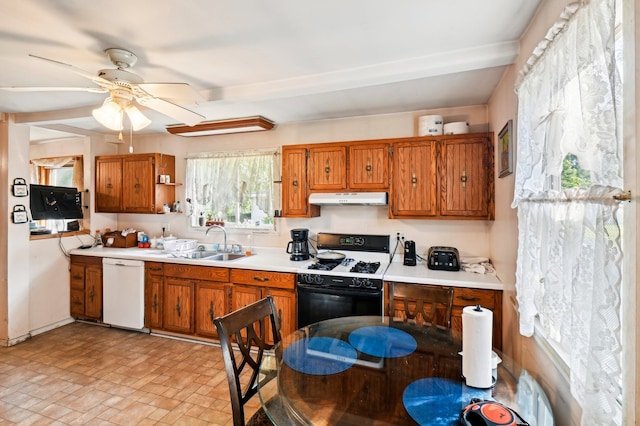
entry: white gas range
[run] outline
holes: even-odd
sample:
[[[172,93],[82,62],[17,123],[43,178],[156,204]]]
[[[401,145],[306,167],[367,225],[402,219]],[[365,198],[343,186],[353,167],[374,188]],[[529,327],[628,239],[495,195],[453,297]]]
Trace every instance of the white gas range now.
[[[382,315],[383,285],[383,275],[390,263],[390,235],[385,235],[317,233],[317,251],[315,258],[301,263],[297,276],[298,306],[298,328],[320,320],[353,315]]]

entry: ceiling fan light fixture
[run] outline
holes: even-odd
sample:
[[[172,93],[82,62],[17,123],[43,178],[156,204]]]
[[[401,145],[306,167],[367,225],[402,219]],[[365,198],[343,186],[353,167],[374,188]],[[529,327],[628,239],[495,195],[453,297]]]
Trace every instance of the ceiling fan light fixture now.
[[[167,131],[172,134],[189,137],[248,132],[271,130],[275,126],[274,122],[261,116],[252,116],[254,117],[237,118],[231,119],[202,122],[193,126],[179,125],[167,126]]]
[[[141,130],[151,124],[151,120],[149,120],[136,106],[130,105],[125,108],[125,111],[131,123],[132,129],[135,131]]]
[[[110,97],[108,97],[104,102],[102,106],[92,111],[93,117],[102,125],[112,130],[119,131],[123,130],[123,123],[122,110],[121,106]]]

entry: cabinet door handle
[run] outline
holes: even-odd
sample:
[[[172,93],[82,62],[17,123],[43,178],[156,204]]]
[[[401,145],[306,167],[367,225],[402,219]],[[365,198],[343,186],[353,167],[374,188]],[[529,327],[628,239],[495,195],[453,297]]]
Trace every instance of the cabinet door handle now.
[[[177,300],[176,310],[179,317],[181,317],[181,308],[180,297],[178,297]]]
[[[460,296],[459,298],[462,300],[469,302],[473,302],[481,300],[477,297],[467,296]]]
[[[324,171],[325,171],[327,181],[329,179],[329,175],[331,170],[330,165],[330,164],[329,160],[326,160],[326,163]]]
[[[370,175],[372,171],[372,165],[370,164],[370,160],[369,158],[368,163],[365,168],[365,171],[366,169],[368,175]]]
[[[467,180],[466,170],[463,170],[462,173],[460,180],[463,188],[466,188],[466,184]]]
[[[413,172],[411,182],[412,183],[412,187],[415,189],[417,185],[417,177],[415,172]]]
[[[260,282],[265,282],[269,281],[269,278],[267,277],[253,277],[254,280]]]
[[[149,269],[152,271],[161,271],[161,268],[159,267],[150,267]]]
[[[74,275],[72,278],[75,280],[83,280],[84,277],[81,275]]]
[[[292,186],[297,187],[298,185],[298,181],[297,174],[294,173],[293,177]]]
[[[153,309],[154,313],[157,313],[158,309],[158,305],[157,294],[154,294],[153,303]]]
[[[93,302],[94,297],[95,293],[94,289],[96,288],[92,286],[91,289],[91,290],[89,294],[91,303],[92,302]]]
[[[214,311],[213,301],[210,302],[209,316],[212,324],[215,324],[214,321],[215,314]]]

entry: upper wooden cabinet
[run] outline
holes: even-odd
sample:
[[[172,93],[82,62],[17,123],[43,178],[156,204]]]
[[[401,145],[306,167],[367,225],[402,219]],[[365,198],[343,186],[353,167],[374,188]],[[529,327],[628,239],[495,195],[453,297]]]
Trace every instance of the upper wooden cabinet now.
[[[320,212],[319,206],[313,206],[308,204],[308,187],[307,170],[308,148],[284,146],[282,150],[282,214],[286,217],[314,217],[319,216]]]
[[[494,219],[493,184],[493,155],[492,134],[474,134],[452,135],[422,138],[413,138],[409,141],[399,141],[393,144],[391,199],[389,213],[391,218],[420,218],[481,219],[490,220]]]
[[[349,178],[348,185],[350,189],[369,190],[386,190],[389,186],[389,166],[388,164],[390,143],[366,143],[364,144],[353,144],[349,145]]]
[[[390,217],[414,217],[418,216],[427,217],[437,215],[437,200],[436,193],[437,189],[436,142],[427,140],[425,141],[401,142],[394,144],[392,167],[392,189],[389,210]]]
[[[167,184],[159,182],[159,175],[170,175],[171,182],[175,182],[175,156],[156,153],[118,155],[110,156],[97,156],[95,160],[96,174],[96,183],[95,192],[97,212],[122,213],[156,213],[161,212],[165,203],[171,205],[175,199],[175,183]]]
[[[389,218],[444,219],[477,219],[492,220],[494,216],[494,182],[492,133],[471,134],[423,137],[299,145],[283,147],[283,217],[306,217],[319,216],[320,206],[308,205],[309,192],[356,192],[377,191],[389,193]]]
[[[447,139],[442,141],[440,151],[441,174],[440,178],[441,184],[441,190],[440,215],[445,216],[463,216],[488,218],[493,217],[492,189],[493,185],[493,165],[490,147],[488,138],[482,137],[472,137],[461,139]]]
[[[308,177],[310,190],[328,190],[339,191],[347,189],[347,153],[346,146],[325,144],[320,144],[320,146],[316,146],[309,149]]]

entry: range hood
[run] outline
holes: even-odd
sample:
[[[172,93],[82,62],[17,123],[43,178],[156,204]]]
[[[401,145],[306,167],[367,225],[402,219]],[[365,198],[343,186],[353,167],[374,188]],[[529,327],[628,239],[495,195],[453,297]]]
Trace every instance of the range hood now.
[[[388,196],[386,192],[347,192],[343,193],[312,193],[309,197],[309,203],[316,205],[387,205]]]

